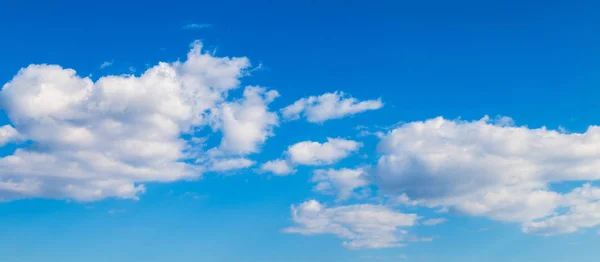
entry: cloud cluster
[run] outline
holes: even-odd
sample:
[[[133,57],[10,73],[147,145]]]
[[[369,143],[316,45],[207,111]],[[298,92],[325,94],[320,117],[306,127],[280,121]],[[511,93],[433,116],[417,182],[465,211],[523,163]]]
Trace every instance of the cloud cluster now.
[[[374,100],[359,101],[355,98],[349,96],[341,92],[336,92],[332,93],[328,93],[318,96],[311,96],[297,100],[292,104],[282,109],[281,112],[284,118],[290,120],[294,120],[298,119],[302,116],[306,117],[307,121],[315,123],[321,123],[333,119],[337,119],[352,115],[371,110],[375,110],[381,108],[383,104],[380,99]]]
[[[0,147],[12,143],[21,143],[16,150],[0,157],[0,201],[38,197],[92,201],[110,197],[136,199],[145,191],[144,183],[199,178],[205,172],[227,172],[256,166],[250,155],[261,152],[263,145],[279,125],[279,115],[268,107],[280,94],[259,86],[246,86],[240,98],[230,98],[230,91],[241,87],[240,79],[248,73],[250,63],[247,58],[218,57],[203,51],[201,42],[195,42],[184,61],[157,64],[139,75],[114,75],[101,77],[97,81],[77,75],[76,71],[56,65],[31,65],[20,70],[0,91],[0,104],[11,122],[0,127]],[[359,151],[363,144],[357,141],[330,137],[324,142],[304,141],[288,146],[280,158],[263,163],[258,170],[280,176],[293,174],[300,165],[316,167],[312,179],[315,193],[336,194],[336,201],[359,198],[376,188],[397,203],[446,210],[453,213],[521,224],[523,232],[544,235],[569,233],[600,226],[600,188],[592,184],[600,179],[600,127],[592,126],[583,133],[571,133],[516,125],[510,117],[489,118],[473,121],[452,120],[439,118],[406,123],[375,132],[362,128],[361,135],[375,134],[380,140],[377,149],[379,156],[376,165],[353,168],[325,168]],[[342,239],[347,248],[378,248],[402,246],[406,241],[422,241],[399,228],[415,226],[420,218],[415,214],[405,214],[388,206],[365,204],[327,207],[314,199],[291,207],[294,225],[284,231],[306,235],[332,234]],[[360,101],[340,91],[301,99],[280,110],[283,120],[306,118],[307,122],[320,123],[382,108],[381,99]],[[213,148],[205,149],[205,128],[218,135]],[[446,218],[433,218],[421,222],[425,227],[446,223]],[[566,182],[574,188],[558,190],[554,186]],[[188,28],[201,28],[207,25],[189,25]]]
[[[261,166],[261,170],[265,172],[271,172],[277,175],[285,175],[294,173],[294,165],[303,165],[316,166],[332,164],[342,159],[347,157],[352,153],[360,149],[362,143],[350,140],[339,138],[327,138],[327,142],[322,143],[313,141],[303,141],[289,146],[285,153],[285,159],[280,159],[269,161]]]
[[[199,177],[206,168],[193,163],[199,152],[189,143],[195,139],[183,139],[182,135],[194,137],[197,131],[208,126],[223,132],[223,140],[217,151],[222,151],[219,157],[252,153],[272,134],[271,128],[278,123],[276,114],[267,112],[267,104],[277,96],[276,92],[257,87],[246,87],[242,100],[230,102],[226,101],[228,91],[239,87],[241,78],[250,64],[247,58],[216,57],[203,51],[201,42],[194,42],[185,62],[160,63],[138,76],[126,75],[102,77],[95,82],[88,78],[78,76],[74,70],[54,65],[31,65],[23,69],[9,82],[4,85],[0,94],[1,104],[14,127],[5,126],[0,129],[0,140],[4,143],[18,136],[27,139],[30,145],[16,150],[13,154],[0,158],[0,200],[36,197],[44,197],[90,201],[108,197],[135,198],[144,191],[143,181],[173,181],[178,179]],[[223,170],[251,165],[247,160],[220,160],[211,165],[213,170]]]
[[[600,213],[597,208],[598,201],[597,188],[588,185],[568,193],[552,191],[549,184],[574,181],[598,180],[600,167],[600,127],[591,126],[585,133],[567,134],[543,128],[533,129],[515,126],[509,118],[503,118],[496,121],[486,117],[478,121],[449,120],[439,117],[425,121],[407,123],[393,130],[383,137],[377,148],[381,154],[376,167],[377,185],[388,194],[397,195],[404,203],[433,207],[445,207],[453,211],[468,215],[483,216],[495,220],[523,223],[523,230],[527,232],[549,234],[561,232],[573,232],[580,228],[594,226],[600,223]],[[567,208],[567,214],[559,214],[559,208]]]
[[[407,214],[392,210],[385,206],[365,204],[336,207],[327,207],[315,200],[309,200],[297,206],[292,206],[292,219],[296,225],[285,229],[284,232],[291,233],[296,233],[305,235],[328,234],[332,234],[344,240],[343,245],[350,249],[369,248],[383,248],[404,246],[403,242],[411,238],[405,230],[401,230],[402,227],[409,227],[415,225],[419,217],[414,214]]]

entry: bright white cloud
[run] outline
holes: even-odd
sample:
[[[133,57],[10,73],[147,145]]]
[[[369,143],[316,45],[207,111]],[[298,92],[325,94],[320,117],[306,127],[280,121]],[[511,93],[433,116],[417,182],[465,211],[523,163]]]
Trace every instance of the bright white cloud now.
[[[265,112],[264,104],[272,100],[277,94],[257,87],[247,87],[243,100],[231,102],[224,101],[228,91],[239,87],[240,79],[250,65],[247,58],[216,57],[202,50],[202,44],[196,41],[184,62],[160,63],[137,77],[128,75],[102,77],[95,82],[88,78],[78,76],[74,70],[54,65],[31,65],[23,69],[9,82],[4,85],[0,94],[1,104],[17,132],[31,141],[36,146],[18,149],[13,154],[0,159],[0,200],[36,197],[45,197],[91,201],[108,197],[135,198],[145,190],[142,183],[150,181],[167,181],[200,176],[204,168],[183,161],[196,156],[189,140],[181,139],[182,134],[194,134],[196,130],[210,125],[224,133],[223,148],[240,153],[255,152],[266,137],[272,135],[270,127],[276,123],[276,116]],[[245,128],[250,134],[242,134],[234,128]],[[11,129],[2,127],[7,135]]]
[[[534,129],[515,126],[510,118],[500,118],[496,120],[485,119],[470,122],[447,120],[439,117],[428,121],[407,123],[388,133],[378,146],[381,156],[376,167],[377,185],[387,193],[398,195],[402,202],[433,207],[445,207],[468,215],[483,216],[496,220],[524,223],[524,232],[571,232],[579,228],[596,226],[598,221],[597,201],[581,200],[582,196],[573,196],[577,190],[567,194],[550,190],[548,184],[570,181],[598,180],[600,167],[600,127],[592,126],[584,133],[566,134],[544,128]],[[569,211],[564,215],[557,214],[558,207],[566,207]],[[565,198],[579,199],[566,202]]]
[[[296,171],[291,164],[287,161],[282,159],[277,159],[279,160],[275,160],[269,161],[260,166],[260,170],[263,172],[269,172],[279,176],[284,176],[295,173]]]
[[[273,135],[273,127],[278,125],[278,117],[276,113],[268,112],[268,104],[280,95],[275,90],[267,91],[263,88],[259,87],[246,87],[243,96],[245,97],[240,101],[232,102],[223,104],[217,114],[219,118],[217,125],[223,132],[223,137],[220,147],[220,151],[233,154],[244,154],[255,153],[259,151],[261,145],[265,142],[267,138]]]
[[[341,92],[336,92],[332,93],[328,93],[318,96],[311,96],[307,98],[303,98],[298,100],[292,104],[282,109],[281,112],[284,118],[290,120],[294,120],[298,119],[302,116],[306,117],[307,121],[315,123],[320,123],[332,119],[337,119],[356,114],[370,110],[375,110],[381,108],[383,104],[380,99],[374,100],[359,101],[355,98],[349,96]]]
[[[285,159],[279,159],[266,162],[261,167],[261,171],[266,172],[270,172],[276,175],[288,175],[297,172],[294,168],[297,165],[310,165],[315,166],[332,164],[342,159],[347,157],[352,153],[357,151],[363,145],[360,143],[355,141],[338,138],[327,138],[327,142],[322,143],[311,141],[303,141],[289,146],[285,153]]]
[[[318,183],[313,189],[318,192],[327,193],[337,192],[338,200],[346,200],[355,194],[355,190],[361,188],[367,187],[370,183],[368,176],[362,168],[354,169],[343,168],[338,170],[334,169],[321,169],[315,170],[312,181]]]
[[[445,218],[434,218],[432,219],[428,219],[422,222],[423,225],[428,226],[433,226],[444,223],[447,221]]]
[[[412,237],[404,230],[399,229],[402,227],[409,227],[415,225],[419,217],[414,214],[405,214],[380,205],[372,205],[366,204],[335,207],[327,207],[315,200],[310,200],[299,205],[291,207],[293,220],[295,226],[287,228],[283,231],[289,233],[296,233],[305,235],[332,234],[344,240],[343,245],[350,249],[373,248],[383,248],[403,246],[403,241],[407,240]]]
[[[311,141],[305,141],[297,143],[289,147],[287,151],[287,154],[291,161],[296,164],[309,165],[325,165],[334,163],[348,156],[352,153],[357,151],[362,145],[361,143],[355,141],[338,138],[327,138],[327,142],[322,143]]]
[[[232,158],[228,159],[217,159],[212,161],[210,165],[210,169],[211,171],[222,172],[226,171],[242,169],[247,168],[252,166],[256,163],[255,162],[249,159],[245,158]]]

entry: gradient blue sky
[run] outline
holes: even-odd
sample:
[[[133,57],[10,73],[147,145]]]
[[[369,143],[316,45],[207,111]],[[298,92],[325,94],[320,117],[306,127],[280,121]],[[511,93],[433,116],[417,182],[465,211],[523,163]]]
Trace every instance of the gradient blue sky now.
[[[145,182],[146,190],[137,200],[108,197],[92,201],[43,196],[18,197],[0,203],[0,260],[9,262],[192,261],[230,262],[433,261],[455,262],[495,261],[598,261],[600,237],[597,226],[583,226],[575,232],[550,236],[524,233],[520,223],[487,215],[474,215],[463,212],[436,213],[437,207],[394,205],[380,199],[385,193],[375,182],[371,198],[352,198],[343,201],[314,191],[313,171],[320,168],[354,168],[361,165],[375,166],[382,153],[376,149],[381,139],[375,136],[361,136],[357,126],[386,133],[396,123],[422,121],[442,116],[450,122],[460,118],[465,126],[486,116],[510,116],[517,126],[529,131],[543,126],[563,132],[585,133],[589,126],[598,124],[600,73],[600,15],[600,3],[596,1],[169,1],[59,1],[5,0],[0,3],[0,84],[9,83],[21,69],[31,64],[55,64],[75,69],[80,77],[90,76],[95,81],[104,75],[139,74],[160,62],[184,61],[191,44],[197,39],[216,56],[247,57],[255,70],[241,79],[241,87],[230,92],[230,97],[239,98],[245,85],[257,85],[278,91],[280,96],[269,105],[269,110],[276,112],[302,98],[340,90],[360,101],[382,99],[383,108],[314,124],[303,119],[288,122],[282,119],[257,153],[248,156],[257,165],[228,173],[207,172],[195,181]],[[347,249],[335,234],[300,235],[282,232],[295,224],[289,207],[313,199],[331,208],[358,204],[381,205],[401,213],[416,213],[424,219],[442,217],[448,221],[435,226],[416,225],[406,228],[410,233],[433,241],[406,242],[404,247]],[[280,157],[288,146],[303,141],[325,142],[327,137],[339,137],[364,143],[360,149],[340,161],[321,167],[298,165],[296,174],[277,176],[257,171],[261,164]],[[563,179],[546,186],[563,195],[586,182],[596,185],[597,176],[583,179]],[[1,157],[11,156],[16,148],[29,148],[28,142],[8,143],[0,148]],[[0,118],[0,125],[16,125],[7,115],[6,100]],[[221,135],[216,131],[206,148],[218,146]],[[584,161],[568,154],[561,159],[574,159],[574,167]],[[13,173],[0,173],[0,181],[7,181]],[[375,171],[368,175],[377,178]]]

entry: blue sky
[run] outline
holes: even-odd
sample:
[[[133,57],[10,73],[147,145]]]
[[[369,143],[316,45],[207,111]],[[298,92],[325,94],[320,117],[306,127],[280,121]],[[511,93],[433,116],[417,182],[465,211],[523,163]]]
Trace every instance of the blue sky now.
[[[595,113],[598,109],[599,4],[593,1],[284,1],[161,1],[7,1],[0,2],[0,108],[0,257],[5,261],[212,261],[221,262],[332,261],[596,261],[600,229],[600,131]]]

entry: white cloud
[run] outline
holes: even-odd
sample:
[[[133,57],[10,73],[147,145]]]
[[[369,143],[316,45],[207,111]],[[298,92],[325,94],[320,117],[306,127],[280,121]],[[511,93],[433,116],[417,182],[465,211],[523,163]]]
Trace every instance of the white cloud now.
[[[209,28],[213,26],[212,24],[204,24],[192,23],[183,26],[182,29],[202,29]]]
[[[14,141],[21,140],[21,136],[18,131],[11,126],[9,125],[5,125],[1,127],[0,128],[0,146],[2,146],[6,145],[6,144]]]
[[[525,223],[522,231],[529,233],[533,233],[545,235],[551,235],[576,232],[582,228],[590,228],[600,225],[600,188],[591,186],[588,182],[581,187],[576,188],[571,192],[564,195],[559,206],[569,209],[563,214],[554,213],[551,217],[537,221],[530,221]]]
[[[101,70],[102,69],[110,66],[113,64],[113,61],[106,61],[104,62],[100,65]]]
[[[201,42],[195,42],[185,61],[170,63],[160,63],[138,76],[105,76],[94,82],[88,78],[78,76],[74,69],[66,69],[56,65],[32,65],[20,70],[12,80],[4,85],[0,94],[1,104],[15,129],[24,137],[31,141],[34,146],[17,149],[12,155],[0,158],[0,200],[41,197],[92,201],[108,197],[137,198],[145,189],[142,183],[152,181],[164,182],[200,176],[204,168],[183,161],[195,157],[190,151],[199,150],[190,147],[190,140],[180,138],[182,134],[192,135],[199,129],[220,122],[226,141],[241,141],[242,151],[254,151],[257,143],[263,141],[264,129],[257,131],[250,125],[250,130],[255,133],[249,140],[235,137],[228,128],[244,121],[255,121],[252,117],[239,112],[237,107],[259,113],[259,118],[263,112],[254,102],[272,99],[273,92],[261,93],[260,88],[248,87],[244,100],[231,103],[225,101],[228,91],[239,87],[240,79],[250,64],[247,58],[216,57],[203,51]],[[231,114],[221,114],[224,110]],[[263,121],[274,123],[272,119]]]
[[[338,138],[327,138],[327,142],[322,143],[311,141],[305,141],[294,144],[288,148],[287,153],[291,161],[296,164],[309,165],[322,165],[331,164],[349,156],[352,152],[356,152],[362,145],[361,143],[355,141]]]
[[[428,226],[434,226],[440,224],[441,224],[447,221],[445,218],[434,218],[432,219],[428,219],[422,222],[423,225]]]
[[[566,134],[544,128],[533,129],[515,126],[510,118],[491,120],[487,117],[478,121],[447,120],[439,117],[428,121],[407,123],[388,133],[378,146],[381,156],[375,169],[378,186],[389,194],[396,194],[406,202],[435,208],[442,207],[468,215],[481,216],[496,220],[524,223],[524,232],[548,231],[571,232],[573,228],[590,227],[596,225],[598,220],[596,206],[597,202],[585,201],[569,201],[565,204],[565,198],[573,198],[572,193],[566,195],[549,189],[549,184],[570,181],[598,180],[600,167],[600,127],[591,126],[585,133],[574,133]],[[558,207],[565,207],[570,210],[564,215],[557,214]]]
[[[268,172],[272,173],[276,175],[283,176],[295,173],[296,171],[291,164],[287,161],[282,159],[277,159],[279,160],[275,160],[269,161],[260,166],[260,170],[263,172]]]
[[[210,165],[210,169],[211,171],[222,172],[226,171],[242,169],[247,168],[252,166],[256,163],[255,162],[246,158],[231,158],[227,159],[217,159],[212,161]]]
[[[375,110],[381,108],[383,104],[380,99],[374,100],[359,101],[355,98],[348,96],[342,92],[335,92],[333,93],[328,93],[318,96],[311,96],[307,98],[303,98],[286,107],[281,110],[284,119],[293,120],[299,119],[302,116],[306,117],[307,121],[315,123],[320,123],[332,119],[337,119],[356,114],[370,110]]]
[[[355,194],[355,189],[364,188],[370,184],[368,177],[364,170],[360,168],[354,169],[343,168],[338,170],[334,169],[321,169],[315,170],[312,181],[318,183],[314,188],[315,191],[325,193],[329,193],[332,191],[337,191],[338,200],[346,200]]]
[[[362,145],[361,143],[355,141],[338,138],[327,138],[327,142],[322,143],[311,141],[303,141],[290,146],[288,148],[284,154],[285,155],[285,159],[272,160],[265,163],[261,166],[261,171],[274,173],[276,175],[287,175],[297,172],[294,168],[297,165],[311,165],[315,166],[332,164],[342,159],[347,157],[352,153],[357,151]]]
[[[280,95],[275,90],[267,91],[263,88],[250,86],[245,89],[243,94],[244,98],[240,101],[224,103],[215,114],[219,116],[219,120],[215,126],[223,131],[223,138],[219,150],[231,154],[244,154],[255,153],[259,151],[261,145],[265,142],[268,137],[273,136],[273,127],[278,125],[278,117],[276,113],[268,112],[268,104]]]
[[[388,208],[384,206],[364,204],[335,207],[327,207],[315,200],[309,200],[297,206],[291,206],[292,216],[295,226],[287,228],[283,231],[289,233],[296,233],[304,235],[332,234],[344,240],[343,245],[350,249],[373,248],[383,248],[404,246],[403,242],[410,237],[406,231],[399,229],[402,227],[409,227],[415,225],[419,217],[414,214],[405,214]]]

